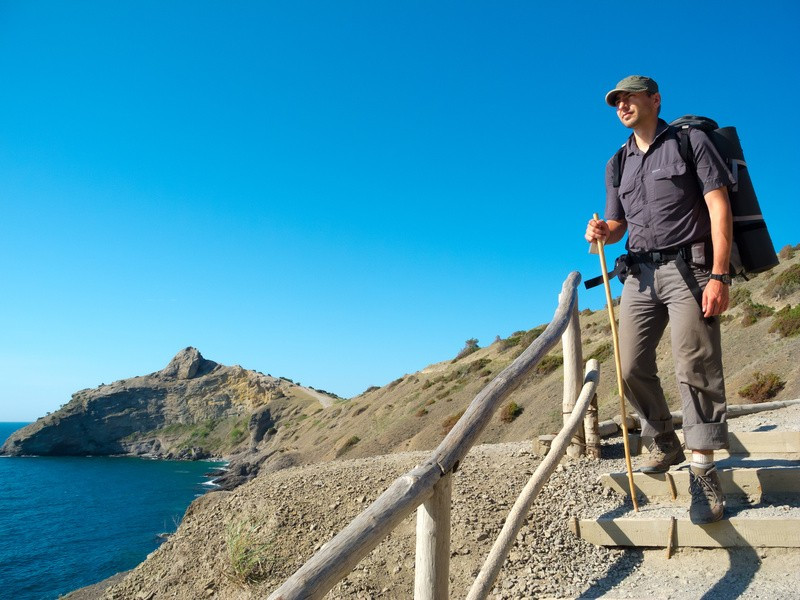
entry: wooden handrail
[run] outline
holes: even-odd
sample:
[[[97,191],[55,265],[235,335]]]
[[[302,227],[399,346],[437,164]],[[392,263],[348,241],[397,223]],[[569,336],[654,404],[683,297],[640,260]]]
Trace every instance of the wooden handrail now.
[[[553,441],[549,452],[532,475],[511,510],[491,550],[468,595],[466,600],[483,600],[487,598],[506,558],[526,518],[531,505],[544,485],[555,470],[570,444],[572,437],[581,424],[586,410],[595,394],[599,379],[599,363],[594,358],[587,362],[584,384],[577,401],[563,428]]]
[[[553,318],[543,333],[518,357],[489,383],[472,401],[464,414],[430,457],[420,465],[398,478],[368,507],[326,544],[269,596],[269,600],[319,600],[343,578],[408,515],[433,494],[433,489],[442,477],[454,471],[488,424],[491,417],[506,397],[513,392],[550,349],[556,345],[569,324],[571,316],[577,305],[577,287],[581,278],[579,273],[571,272],[563,284],[558,305]]]

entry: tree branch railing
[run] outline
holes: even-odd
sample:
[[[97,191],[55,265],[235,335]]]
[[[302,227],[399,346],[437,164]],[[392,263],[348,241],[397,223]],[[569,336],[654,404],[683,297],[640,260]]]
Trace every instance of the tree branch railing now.
[[[555,315],[545,330],[528,348],[476,395],[464,414],[440,444],[424,462],[398,478],[368,507],[357,516],[269,596],[269,600],[297,600],[320,599],[342,579],[405,518],[418,507],[415,600],[442,600],[448,597],[451,475],[477,440],[504,399],[515,390],[562,336],[566,348],[580,338],[577,314],[577,287],[580,282],[580,273],[572,272],[564,282]],[[582,375],[572,349],[570,364],[564,363],[565,395],[564,403],[575,406],[571,416],[556,441],[566,448],[579,425],[589,399],[593,396],[599,374],[596,367],[588,371],[582,391],[577,398]],[[561,458],[555,441],[550,456],[555,456],[552,470]],[[538,485],[540,489],[552,471]],[[533,476],[540,472],[547,458]]]

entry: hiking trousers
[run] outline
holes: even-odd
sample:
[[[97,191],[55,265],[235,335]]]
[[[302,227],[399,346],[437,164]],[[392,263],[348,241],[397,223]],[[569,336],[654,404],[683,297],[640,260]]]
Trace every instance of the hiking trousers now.
[[[683,412],[683,430],[687,449],[710,450],[728,448],[725,395],[719,318],[715,317],[711,323],[704,319],[700,307],[673,260],[661,264],[637,263],[638,274],[629,273],[624,285],[620,307],[619,336],[622,374],[626,398],[636,409],[642,421],[642,436],[652,436],[673,430],[671,415],[657,372],[656,349],[669,322],[670,326],[673,359]],[[692,271],[702,290],[708,281],[709,272],[693,267]]]

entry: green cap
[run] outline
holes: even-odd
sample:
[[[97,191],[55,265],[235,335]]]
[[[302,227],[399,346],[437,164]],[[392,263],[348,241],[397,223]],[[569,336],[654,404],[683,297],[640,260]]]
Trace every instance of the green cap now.
[[[605,99],[607,104],[611,106],[616,106],[616,97],[621,92],[631,93],[644,92],[655,93],[659,92],[657,83],[651,78],[639,75],[631,75],[621,80],[616,87],[607,93]]]

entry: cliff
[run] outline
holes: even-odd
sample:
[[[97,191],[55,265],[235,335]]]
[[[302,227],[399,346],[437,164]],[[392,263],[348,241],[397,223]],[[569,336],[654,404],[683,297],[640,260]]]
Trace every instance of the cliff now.
[[[189,347],[179,352],[163,370],[147,375],[139,376],[76,392],[68,403],[59,410],[14,433],[0,449],[0,455],[143,455],[164,458],[202,458],[228,455],[250,450],[270,435],[276,418],[281,416],[303,389],[289,381],[234,366],[225,366],[204,358],[197,349]]]

